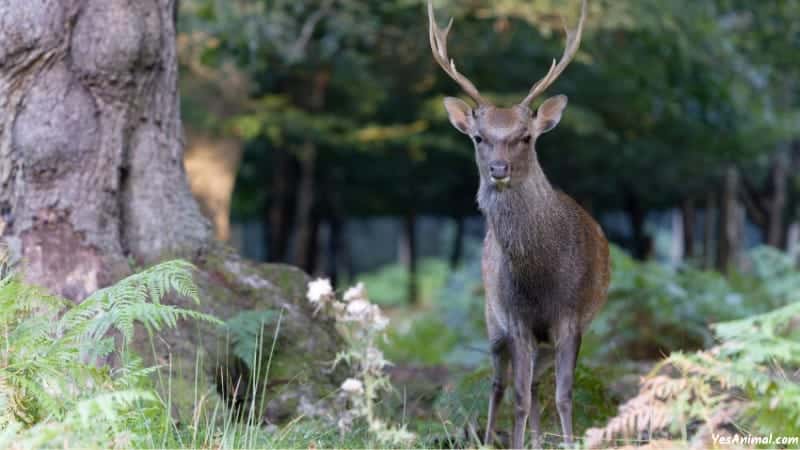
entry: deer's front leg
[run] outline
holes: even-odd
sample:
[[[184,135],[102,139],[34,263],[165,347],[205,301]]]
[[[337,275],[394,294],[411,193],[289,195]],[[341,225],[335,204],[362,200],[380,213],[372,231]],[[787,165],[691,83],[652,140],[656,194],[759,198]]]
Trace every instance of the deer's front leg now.
[[[524,447],[524,443],[526,423],[530,414],[531,406],[531,393],[533,369],[533,343],[531,337],[526,333],[522,335],[517,335],[512,339],[511,348],[512,367],[514,382],[515,412],[513,433],[512,438],[512,448],[519,449]]]
[[[557,343],[555,360],[556,378],[556,405],[561,423],[563,436],[565,444],[569,445],[573,445],[572,408],[572,395],[575,367],[581,339],[580,333],[575,330],[561,335]]]
[[[507,381],[508,365],[508,361],[507,346],[505,340],[492,343],[491,354],[493,370],[492,389],[490,396],[488,411],[488,418],[484,441],[484,445],[491,446],[493,442],[497,413],[504,394]]]
[[[541,431],[540,416],[540,405],[538,399],[538,388],[540,383],[541,377],[548,368],[552,366],[553,358],[553,352],[552,347],[538,345],[534,348],[533,357],[533,372],[531,390],[531,408],[529,418],[529,423],[532,439],[531,444],[532,448],[541,448],[543,444],[543,436]]]

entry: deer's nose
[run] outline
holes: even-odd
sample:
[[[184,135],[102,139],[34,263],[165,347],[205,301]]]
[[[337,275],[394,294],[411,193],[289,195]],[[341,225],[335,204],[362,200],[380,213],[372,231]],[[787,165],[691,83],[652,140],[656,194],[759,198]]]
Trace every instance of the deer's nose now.
[[[507,162],[501,161],[492,161],[489,165],[490,173],[491,177],[496,180],[506,179],[509,175],[509,166]]]

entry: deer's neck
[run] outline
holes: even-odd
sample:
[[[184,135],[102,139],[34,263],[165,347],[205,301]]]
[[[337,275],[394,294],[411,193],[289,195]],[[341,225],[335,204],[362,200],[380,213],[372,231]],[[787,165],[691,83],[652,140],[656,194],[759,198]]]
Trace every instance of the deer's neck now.
[[[546,255],[558,232],[559,204],[558,194],[552,187],[538,164],[534,165],[528,178],[504,189],[499,189],[490,182],[482,180],[478,195],[479,208],[486,217],[495,237],[512,264],[528,264],[532,257]]]

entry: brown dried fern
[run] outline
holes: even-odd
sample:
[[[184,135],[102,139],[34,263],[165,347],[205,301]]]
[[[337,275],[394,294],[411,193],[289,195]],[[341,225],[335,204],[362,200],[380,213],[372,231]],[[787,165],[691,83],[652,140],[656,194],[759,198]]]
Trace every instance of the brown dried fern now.
[[[588,448],[606,447],[618,441],[643,443],[652,439],[686,439],[690,437],[688,430],[690,424],[700,424],[692,433],[694,444],[702,445],[709,442],[711,434],[734,422],[736,416],[743,410],[744,400],[734,395],[724,377],[720,377],[718,372],[713,365],[705,366],[701,362],[711,360],[711,353],[699,352],[700,363],[676,353],[660,364],[647,376],[643,377],[638,395],[621,405],[617,416],[611,419],[604,427],[587,429],[585,443]]]
[[[646,440],[668,427],[674,416],[674,407],[670,404],[671,400],[688,388],[687,380],[673,378],[663,375],[657,375],[643,378],[638,395],[620,406],[619,414],[610,420],[604,428],[592,428],[586,431],[586,445],[590,448],[597,448],[602,446],[606,443],[621,439],[639,441]]]

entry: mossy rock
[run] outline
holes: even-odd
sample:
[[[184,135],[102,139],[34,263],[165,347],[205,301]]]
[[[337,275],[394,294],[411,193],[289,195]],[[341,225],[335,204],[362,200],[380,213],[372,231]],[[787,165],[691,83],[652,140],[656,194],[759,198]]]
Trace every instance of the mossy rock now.
[[[200,291],[201,304],[197,305],[187,299],[169,299],[178,306],[202,311],[227,322],[236,317],[258,316],[271,310],[280,322],[264,323],[263,337],[258,352],[262,355],[259,372],[254,381],[251,361],[243,362],[234,352],[235,335],[229,327],[193,321],[184,321],[175,328],[162,331],[152,340],[144,333],[138,333],[134,346],[147,363],[162,365],[157,382],[163,398],[171,403],[174,419],[187,425],[221,401],[228,406],[256,404],[264,422],[281,424],[298,416],[330,416],[329,400],[345,377],[342,367],[332,371],[331,364],[343,344],[331,321],[315,316],[305,297],[308,275],[293,266],[273,264],[257,264],[243,259],[230,249],[220,246],[194,260],[198,268],[195,279]],[[255,402],[245,386],[258,386]]]

